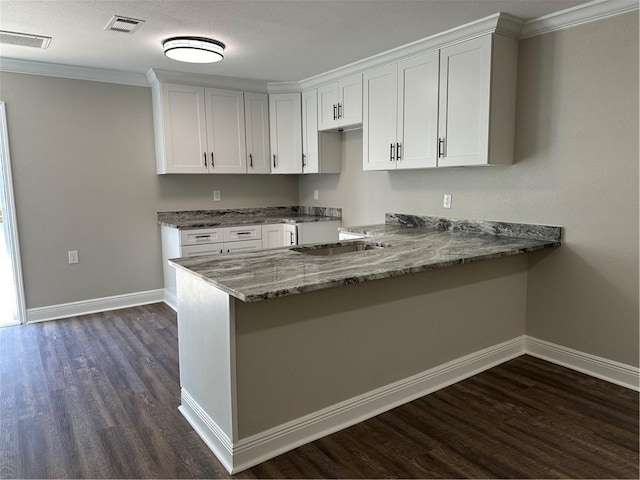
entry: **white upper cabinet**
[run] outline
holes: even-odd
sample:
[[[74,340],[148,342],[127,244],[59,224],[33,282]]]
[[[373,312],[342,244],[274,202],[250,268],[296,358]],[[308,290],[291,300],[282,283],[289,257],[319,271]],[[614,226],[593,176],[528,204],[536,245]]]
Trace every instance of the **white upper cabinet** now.
[[[266,94],[246,93],[238,91],[157,82],[152,88],[156,144],[157,170],[159,174],[174,173],[219,174],[270,173],[269,151],[268,101]]]
[[[507,165],[513,163],[513,151],[515,120],[515,94],[517,70],[517,44],[515,40],[499,35],[487,35],[441,49],[440,60],[440,88],[438,166]]]
[[[319,131],[337,129],[362,124],[362,74],[357,74],[343,78],[338,81],[322,86],[318,88],[318,127]]]
[[[243,92],[206,88],[205,90],[208,152],[208,172],[213,173],[246,173],[246,155],[245,124]]]
[[[386,170],[395,168],[395,148],[397,128],[397,64],[391,64],[364,73],[363,80],[363,96],[364,100],[363,111],[363,170]]]
[[[268,96],[265,94],[244,92],[244,99],[245,118],[246,132],[246,159],[247,173],[270,173],[270,166],[269,157],[270,153],[269,140],[269,129]]]
[[[157,170],[158,174],[169,173],[207,173],[208,167],[205,163],[207,151],[207,130],[205,112],[205,103],[204,88],[198,87],[170,84],[162,84],[153,88],[153,102],[156,142]]]
[[[497,35],[487,35],[441,49],[412,57],[402,61],[365,72],[363,76],[363,170],[384,170],[477,165],[510,164],[513,160],[513,150],[517,48],[515,40]]]
[[[301,99],[301,93],[285,93],[283,94],[269,94],[269,101],[271,164],[271,174],[302,174],[302,144]]]
[[[368,170],[386,170],[436,167],[436,159],[438,107],[438,52],[434,51],[364,73],[363,144],[363,169]]]
[[[341,170],[341,141],[339,132],[318,132],[318,98],[316,88],[302,93],[302,170],[304,174],[315,173],[339,173]]]
[[[406,169],[436,167],[437,163],[437,151],[436,147],[438,118],[438,65],[439,57],[438,52],[434,51],[405,60],[398,63],[398,108],[395,165],[397,169]]]

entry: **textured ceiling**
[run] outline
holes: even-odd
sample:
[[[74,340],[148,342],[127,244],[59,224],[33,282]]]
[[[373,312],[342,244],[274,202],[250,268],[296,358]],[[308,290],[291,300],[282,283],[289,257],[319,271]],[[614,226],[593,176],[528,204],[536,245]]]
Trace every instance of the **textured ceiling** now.
[[[527,20],[582,4],[585,0],[211,0],[137,0],[123,1],[81,0],[0,0],[0,29],[53,37],[48,50],[0,44],[1,57],[142,73],[151,68],[275,81],[300,80],[498,12],[504,12]],[[176,35],[187,35],[211,37],[226,43],[225,61],[216,64],[190,65],[164,58],[161,46],[163,40]],[[144,26],[134,35],[105,31],[104,27],[114,14],[145,20]]]

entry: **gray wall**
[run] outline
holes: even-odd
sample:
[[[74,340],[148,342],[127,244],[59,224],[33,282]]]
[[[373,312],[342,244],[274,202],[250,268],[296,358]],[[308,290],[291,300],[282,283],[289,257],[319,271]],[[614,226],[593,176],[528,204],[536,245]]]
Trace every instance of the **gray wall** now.
[[[151,96],[150,88],[29,75],[2,73],[0,77],[0,99],[6,102],[12,166],[27,308],[38,307],[163,288],[159,228],[154,218],[158,210],[294,205],[298,202],[298,179],[294,176],[222,176],[156,175]],[[68,265],[67,250],[79,250],[80,264]],[[212,189],[221,189],[222,202],[213,203]]]
[[[307,176],[300,180],[300,203],[343,207],[343,224],[350,225],[383,222],[385,211],[561,225],[565,228],[564,246],[557,251],[531,257],[528,287],[527,334],[596,355],[638,366],[638,164],[638,13],[632,13],[520,41],[515,165],[506,167],[429,170],[398,172],[362,172],[362,133],[358,131],[343,134],[343,171],[341,175]],[[442,195],[452,193],[452,210],[442,209]],[[313,202],[313,189],[319,189],[320,201]]]

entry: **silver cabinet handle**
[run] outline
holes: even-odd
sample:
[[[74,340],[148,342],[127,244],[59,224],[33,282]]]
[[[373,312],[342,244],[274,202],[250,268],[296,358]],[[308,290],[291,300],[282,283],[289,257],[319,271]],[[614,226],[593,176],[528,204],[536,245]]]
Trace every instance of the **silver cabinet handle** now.
[[[339,119],[342,118],[342,104],[340,103],[338,103],[338,110],[337,108],[338,113],[338,117]]]
[[[306,167],[306,163],[305,158],[306,160],[306,156],[303,152],[302,157],[302,166],[305,167]]]
[[[390,161],[393,161],[394,159],[394,146],[392,142],[390,145]]]
[[[333,106],[333,119],[336,120],[337,120],[337,106],[335,103]]]
[[[439,138],[438,143],[438,156],[439,158],[444,157],[444,142],[445,142],[444,138]]]
[[[401,145],[400,143],[396,143],[396,159],[399,160],[401,159],[401,156],[400,151]]]

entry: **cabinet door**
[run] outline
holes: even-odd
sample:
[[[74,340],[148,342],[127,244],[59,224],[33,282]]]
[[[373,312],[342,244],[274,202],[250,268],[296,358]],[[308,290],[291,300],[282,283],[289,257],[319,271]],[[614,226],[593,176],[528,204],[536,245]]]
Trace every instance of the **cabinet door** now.
[[[270,173],[269,149],[269,132],[268,99],[266,94],[244,92],[244,99],[245,116],[246,134],[246,155],[247,173]]]
[[[338,83],[338,126],[340,127],[362,123],[362,73],[343,78]]]
[[[313,89],[302,93],[302,151],[303,173],[319,173],[319,160],[318,155],[319,151],[318,140],[318,107],[317,90]]]
[[[338,81],[324,86],[317,88],[318,102],[318,130],[322,131],[324,130],[336,128],[337,124],[337,114],[338,94],[339,90]]]
[[[443,143],[438,161],[438,166],[450,166],[483,165],[488,163],[489,115],[492,35],[474,39],[442,49],[440,61],[440,83],[439,136]]]
[[[297,226],[290,224],[283,224],[282,227],[284,239],[283,240],[284,245],[289,246],[296,245],[298,244],[297,233]]]
[[[398,116],[396,154],[396,168],[401,169],[437,167],[438,85],[439,59],[439,52],[436,51],[417,56],[398,63]]]
[[[210,173],[246,173],[246,165],[245,126],[243,92],[208,88],[205,88],[207,128],[207,143],[209,147],[209,152],[208,156]]]
[[[302,174],[301,115],[301,96],[298,92],[292,94],[270,94],[269,100],[271,159],[271,172],[275,174]]]
[[[397,116],[397,63],[363,73],[363,170],[384,170],[395,169],[396,120]]]
[[[270,225],[262,225],[262,248],[265,249],[272,248],[276,248],[280,247],[284,245],[283,240],[283,224],[274,224]]]
[[[208,162],[205,166],[205,156],[209,155],[207,143],[204,88],[171,84],[162,84],[162,118],[164,142],[164,168],[158,168],[160,173],[206,173]]]

